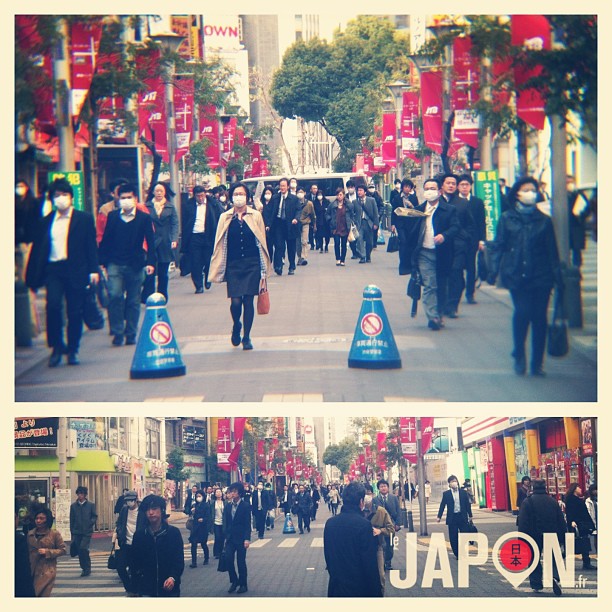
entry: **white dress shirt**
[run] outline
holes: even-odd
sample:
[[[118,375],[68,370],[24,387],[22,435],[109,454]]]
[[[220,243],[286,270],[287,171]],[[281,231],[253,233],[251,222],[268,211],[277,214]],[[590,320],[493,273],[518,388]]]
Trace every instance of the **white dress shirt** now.
[[[193,233],[204,233],[205,229],[205,222],[207,202],[200,204],[196,204],[196,217],[193,229]]]
[[[427,216],[425,220],[425,232],[423,240],[423,248],[430,249],[435,249],[434,237],[433,220],[433,215],[437,208],[438,203],[436,201],[436,205],[432,205],[428,203],[426,207],[425,212]]]
[[[57,212],[56,213],[50,230],[51,245],[49,259],[50,262],[56,262],[68,259],[68,246],[67,244],[70,223],[74,207],[70,207],[69,211],[64,216]]]

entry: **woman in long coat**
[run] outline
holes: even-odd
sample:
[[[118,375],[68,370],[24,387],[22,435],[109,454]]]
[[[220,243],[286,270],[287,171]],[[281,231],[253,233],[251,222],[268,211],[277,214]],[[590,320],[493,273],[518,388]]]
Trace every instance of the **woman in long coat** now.
[[[195,497],[196,503],[192,509],[193,517],[193,527],[189,539],[191,546],[191,553],[192,559],[191,568],[197,567],[197,549],[199,543],[204,551],[204,560],[203,565],[207,565],[209,562],[208,535],[211,528],[211,513],[212,507],[205,500],[204,491],[198,490]]]
[[[35,511],[35,528],[29,531],[27,538],[30,562],[35,593],[37,597],[50,597],[55,582],[57,558],[62,555],[66,554],[66,546],[59,532],[51,528],[53,521],[53,516],[49,508],[42,508]]]
[[[248,187],[244,183],[236,182],[232,186],[228,195],[233,207],[221,215],[218,225],[209,273],[210,281],[218,283],[227,282],[227,294],[231,301],[230,308],[233,324],[231,336],[231,342],[233,346],[243,345],[243,350],[253,350],[253,345],[250,338],[250,333],[254,319],[254,298],[264,288],[270,266],[270,260],[266,244],[266,235],[264,222],[261,213],[247,205],[250,194]]]
[[[565,496],[565,508],[566,518],[569,530],[575,533],[577,537],[585,537],[591,534],[595,529],[595,525],[590,515],[585,502],[582,496],[582,490],[578,483],[573,483],[569,486]],[[581,554],[583,562],[583,569],[591,569],[590,554],[590,542],[589,544],[589,550]]]
[[[159,182],[154,185],[153,192],[153,198],[146,203],[147,208],[152,220],[155,232],[155,246],[157,258],[156,274],[147,276],[144,283],[142,295],[142,300],[145,304],[147,299],[155,290],[155,280],[157,276],[157,292],[162,294],[168,301],[168,276],[170,262],[175,259],[174,251],[178,245],[179,233],[179,222],[177,210],[171,200],[174,194],[164,182]]]

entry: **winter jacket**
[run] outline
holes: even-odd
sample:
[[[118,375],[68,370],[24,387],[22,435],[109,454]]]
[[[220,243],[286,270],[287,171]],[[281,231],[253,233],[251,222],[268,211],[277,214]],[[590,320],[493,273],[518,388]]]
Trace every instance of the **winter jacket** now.
[[[556,533],[560,544],[564,544],[567,530],[567,526],[560,507],[556,500],[549,496],[545,490],[534,490],[532,494],[522,503],[519,511],[518,524],[519,531],[526,533],[532,537],[540,547],[543,540],[543,533]]]
[[[88,500],[87,499],[82,505],[77,501],[73,502],[70,507],[70,531],[72,536],[85,535],[92,535],[97,518],[96,505]]]
[[[27,538],[29,553],[30,564],[34,586],[34,590],[37,597],[46,597],[50,596],[55,582],[56,572],[57,558],[62,555],[66,554],[66,546],[59,532],[48,528],[43,532],[38,535],[36,529],[29,531]],[[42,548],[47,550],[44,556],[39,554],[38,550]]]

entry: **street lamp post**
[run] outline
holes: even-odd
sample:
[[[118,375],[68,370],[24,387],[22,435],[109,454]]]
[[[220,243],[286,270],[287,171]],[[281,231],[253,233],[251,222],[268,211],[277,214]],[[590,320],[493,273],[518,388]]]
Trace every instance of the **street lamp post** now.
[[[418,496],[420,525],[420,535],[424,536],[428,535],[427,526],[426,501],[424,492],[425,488],[425,475],[424,462],[422,448],[422,438],[421,421],[420,417],[416,417],[416,430],[417,452],[417,474],[419,485],[419,490],[423,492]]]
[[[165,101],[169,167],[170,173],[170,188],[177,196],[175,204],[180,224],[182,219],[181,214],[180,188],[178,174],[178,168],[176,162],[176,149],[177,151],[175,117],[173,96],[174,88],[175,64],[172,54],[176,53],[181,44],[186,39],[183,36],[171,32],[167,33],[162,33],[151,36],[151,39],[159,43],[166,54],[166,58],[162,58],[165,89]]]

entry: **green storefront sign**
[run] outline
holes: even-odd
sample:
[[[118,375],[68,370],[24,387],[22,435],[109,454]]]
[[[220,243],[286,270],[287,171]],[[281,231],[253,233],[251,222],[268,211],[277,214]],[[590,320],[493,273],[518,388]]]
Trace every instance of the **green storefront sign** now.
[[[485,209],[486,219],[486,240],[490,241],[495,239],[496,228],[501,215],[501,207],[500,194],[498,182],[498,174],[495,169],[490,171],[476,171],[474,174],[474,195],[483,200]]]
[[[74,208],[83,211],[85,206],[84,187],[84,179],[82,171],[71,171],[67,172],[57,171],[47,173],[49,184],[56,179],[66,178],[72,187],[74,194],[73,200]]]

